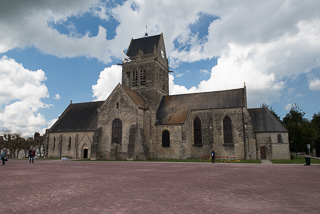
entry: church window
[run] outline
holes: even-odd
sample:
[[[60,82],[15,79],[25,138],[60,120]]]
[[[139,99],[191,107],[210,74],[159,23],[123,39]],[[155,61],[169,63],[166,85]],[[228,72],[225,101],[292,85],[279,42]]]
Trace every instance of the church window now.
[[[68,149],[71,149],[71,137],[69,137],[68,145]]]
[[[283,143],[283,139],[281,134],[279,134],[277,135],[278,143]]]
[[[115,119],[114,121],[113,119],[112,126],[112,143],[115,143],[119,144],[121,143],[122,135],[122,123],[120,119]]]
[[[170,147],[170,134],[168,130],[164,130],[162,133],[162,147]]]
[[[140,73],[140,85],[145,85],[146,77],[146,73],[144,69],[145,68],[141,68]]]
[[[55,148],[56,137],[54,135],[53,142],[52,149],[56,149]]]
[[[202,132],[201,121],[199,117],[196,117],[194,120],[194,144],[197,145],[202,145]]]
[[[231,118],[229,116],[225,116],[225,118],[223,120],[223,124],[224,140],[224,144],[232,144],[232,125]]]
[[[119,106],[119,103],[117,102],[116,107],[118,110]]]
[[[134,69],[133,72],[132,82],[132,86],[135,87],[138,85],[138,74],[137,70]]]
[[[165,84],[164,75],[162,75],[162,87],[164,91],[165,89]]]

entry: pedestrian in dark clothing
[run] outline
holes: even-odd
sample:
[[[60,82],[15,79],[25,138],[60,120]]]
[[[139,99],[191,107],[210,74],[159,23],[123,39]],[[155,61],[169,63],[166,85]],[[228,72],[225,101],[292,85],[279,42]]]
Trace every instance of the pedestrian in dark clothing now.
[[[215,152],[214,149],[211,153],[212,161],[213,164],[214,162],[215,156]]]
[[[5,163],[7,160],[7,149],[5,148],[4,147],[1,153],[1,157],[0,155],[2,161],[2,165],[5,165]]]
[[[33,148],[29,150],[29,163],[32,163],[30,162],[34,163],[35,156],[35,152],[34,148]]]

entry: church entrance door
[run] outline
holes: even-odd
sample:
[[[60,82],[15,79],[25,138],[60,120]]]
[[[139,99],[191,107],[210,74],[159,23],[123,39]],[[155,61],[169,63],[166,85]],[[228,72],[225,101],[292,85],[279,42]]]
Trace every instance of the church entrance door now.
[[[83,149],[83,158],[86,159],[88,158],[88,149]]]
[[[261,160],[262,159],[266,159],[266,147],[264,146],[262,147],[260,147]]]
[[[132,160],[134,158],[135,150],[135,127],[133,124],[130,129],[129,140],[127,154],[127,158],[128,160]]]

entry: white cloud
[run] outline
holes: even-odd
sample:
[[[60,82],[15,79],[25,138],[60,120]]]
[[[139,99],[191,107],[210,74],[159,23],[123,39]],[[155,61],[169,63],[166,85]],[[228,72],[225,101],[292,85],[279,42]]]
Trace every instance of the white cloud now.
[[[210,74],[210,72],[208,70],[202,69],[201,68],[200,73],[206,74]]]
[[[22,4],[15,1],[6,1],[0,3],[0,54],[15,48],[24,48],[30,46],[34,46],[44,53],[51,54],[60,57],[70,57],[85,56],[91,58],[93,57],[105,62],[111,62],[111,55],[106,38],[107,30],[100,25],[97,36],[92,37],[88,34],[81,37],[77,34],[72,33],[69,35],[60,34],[57,29],[53,28],[49,23],[64,23],[68,18],[73,16],[78,17],[85,13],[90,11],[93,6],[98,5],[98,0],[74,0],[66,1],[62,0],[52,1],[42,1],[32,0]],[[67,24],[73,28],[72,24]],[[96,14],[97,10],[92,12]]]
[[[180,1],[164,0],[147,1],[143,0],[130,0],[114,8],[106,8],[105,4],[97,1],[87,0],[61,1],[41,1],[31,0],[24,4],[8,1],[0,2],[0,53],[16,48],[24,48],[28,46],[34,46],[45,53],[61,57],[85,56],[89,58],[96,58],[106,63],[110,62],[116,57],[120,58],[123,50],[127,47],[131,38],[137,38],[143,36],[147,24],[149,36],[163,32],[171,67],[177,66],[182,62],[193,62],[218,57],[218,64],[212,68],[210,78],[189,89],[182,85],[174,85],[174,77],[170,74],[170,94],[220,90],[243,87],[244,81],[247,85],[249,106],[258,106],[262,103],[271,103],[280,99],[286,86],[283,77],[295,77],[320,65],[320,18],[319,13],[320,1],[315,0],[301,1],[271,0],[265,1],[247,0],[239,1],[235,0],[225,1],[185,1],[182,8]],[[111,16],[119,22],[114,40],[105,39],[109,30],[101,25],[96,36],[87,35],[81,36],[74,34],[67,35],[61,34],[47,23],[65,23],[68,17],[80,17],[86,12],[90,12],[95,16],[108,20]],[[102,71],[96,85],[92,85],[93,95],[98,100],[106,99],[114,87],[121,79],[121,67],[112,66]],[[190,25],[196,23],[202,13],[220,17],[210,23],[208,29],[208,35],[200,39],[201,35],[191,32]],[[319,90],[319,82],[312,79],[309,86],[310,90]],[[7,104],[14,102],[6,96],[7,91],[2,91],[1,99]],[[25,84],[25,88],[34,87],[33,84]],[[183,48],[176,47],[178,43]],[[22,91],[18,96],[24,96]]]
[[[118,65],[113,65],[110,67],[106,68],[102,71],[100,73],[98,81],[97,79],[97,84],[92,86],[93,96],[96,97],[96,100],[105,100],[111,93],[117,84],[121,82],[122,67]]]
[[[197,92],[197,91],[196,87],[191,87],[193,88],[188,89],[184,86],[174,84],[174,76],[170,74],[169,77],[169,94],[178,94],[193,93]]]
[[[46,108],[49,106],[40,100],[49,96],[47,88],[43,83],[46,79],[45,74],[42,70],[32,71],[25,68],[14,60],[4,56],[0,60],[0,130],[7,130],[20,133],[25,136],[29,136],[33,134],[46,124],[45,118],[42,114],[38,113],[39,109]]]
[[[189,62],[206,59],[218,55],[217,65],[212,68],[210,80],[202,81],[197,87],[197,91],[221,90],[242,87],[244,82],[246,83],[248,92],[248,102],[249,106],[258,106],[262,103],[271,103],[279,100],[286,85],[281,79],[285,77],[293,77],[319,66],[320,62],[320,23],[319,14],[315,8],[320,6],[318,1],[310,1],[306,4],[290,1],[269,1],[265,2],[255,1],[240,1],[234,2],[230,1],[221,8],[217,6],[210,12],[217,15],[221,18],[211,23],[209,30],[208,41],[204,43],[197,42],[200,40],[189,41],[192,45],[190,50],[180,50],[176,49],[172,51],[172,57],[175,66],[178,61],[187,61]],[[250,7],[245,6],[250,2]],[[218,12],[218,8],[222,9]]]
[[[60,98],[62,97],[58,94],[55,94],[54,98],[53,96],[53,99],[58,100],[62,99]]]
[[[310,90],[315,91],[320,91],[320,79],[314,79],[316,80],[312,80],[309,82],[309,86]]]
[[[294,105],[289,103],[285,106],[285,110],[289,111],[292,107]]]
[[[183,73],[177,73],[175,76],[178,78],[183,76]]]

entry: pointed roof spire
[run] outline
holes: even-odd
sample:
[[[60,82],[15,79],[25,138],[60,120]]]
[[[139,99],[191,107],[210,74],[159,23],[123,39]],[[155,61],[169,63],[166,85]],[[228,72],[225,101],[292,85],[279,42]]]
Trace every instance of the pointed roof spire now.
[[[149,36],[148,35],[147,30],[147,24],[146,26],[146,30],[145,37]]]

